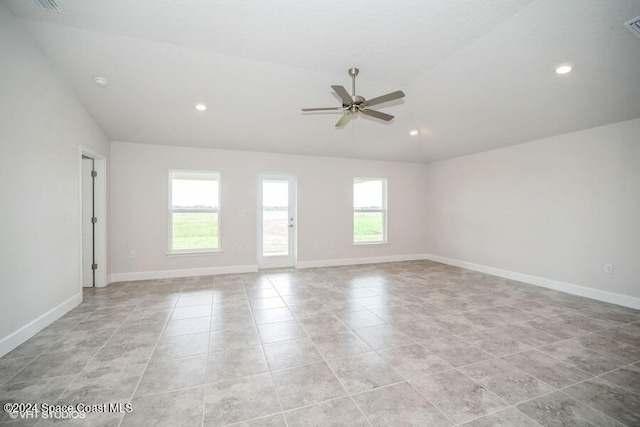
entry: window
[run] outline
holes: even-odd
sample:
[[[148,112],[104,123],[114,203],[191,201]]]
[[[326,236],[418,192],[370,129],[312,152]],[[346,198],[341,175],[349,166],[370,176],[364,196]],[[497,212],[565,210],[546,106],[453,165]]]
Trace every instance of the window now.
[[[209,252],[218,251],[220,246],[219,237],[219,173],[215,172],[183,171],[170,171],[170,236],[169,249],[171,253]]]
[[[353,225],[353,240],[355,244],[385,243],[387,239],[386,232],[386,202],[387,179],[359,178],[355,178],[353,189],[354,210]]]

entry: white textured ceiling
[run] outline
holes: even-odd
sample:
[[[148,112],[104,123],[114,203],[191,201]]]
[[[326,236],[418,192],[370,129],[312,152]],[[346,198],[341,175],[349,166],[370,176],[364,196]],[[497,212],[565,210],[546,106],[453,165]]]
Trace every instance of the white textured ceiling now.
[[[639,0],[383,0],[321,1],[281,0],[274,3],[256,0],[60,0],[64,7],[63,15],[40,11],[32,0],[2,0],[14,14],[19,15],[51,61],[112,140],[134,142],[424,162],[510,145],[604,124],[640,117],[640,42],[622,24],[640,14]],[[329,86],[340,83],[349,89],[348,67],[359,66],[358,93],[370,98],[401,88],[407,95],[403,101],[382,105],[378,109],[397,116],[391,124],[360,117],[341,130],[333,129],[339,113],[301,114],[300,108],[339,105]],[[565,77],[554,74],[554,66],[565,61],[575,64],[575,71]],[[112,84],[104,90],[93,85],[93,76],[105,76]],[[194,111],[196,101],[209,105],[205,114]],[[409,129],[420,128],[420,136],[409,137]]]

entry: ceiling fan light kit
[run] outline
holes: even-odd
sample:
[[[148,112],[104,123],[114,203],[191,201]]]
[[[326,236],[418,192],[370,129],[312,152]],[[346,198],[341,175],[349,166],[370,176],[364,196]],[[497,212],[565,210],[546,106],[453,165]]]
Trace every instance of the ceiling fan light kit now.
[[[352,80],[352,92],[351,96],[343,86],[335,85],[331,86],[332,88],[340,98],[342,102],[342,107],[312,108],[303,108],[302,112],[336,111],[340,111],[344,114],[336,124],[336,128],[343,128],[351,119],[355,114],[359,113],[385,121],[391,121],[395,116],[375,110],[369,109],[369,107],[398,99],[402,98],[406,95],[401,91],[397,91],[368,100],[361,96],[356,94],[355,84],[355,80],[359,73],[359,68],[349,68],[348,73]]]

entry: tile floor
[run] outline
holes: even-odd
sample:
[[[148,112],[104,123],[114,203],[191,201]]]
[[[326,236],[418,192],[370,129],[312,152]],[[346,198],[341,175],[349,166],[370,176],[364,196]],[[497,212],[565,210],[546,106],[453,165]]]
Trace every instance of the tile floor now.
[[[94,413],[62,423],[98,426],[441,426],[456,425],[479,426],[601,426],[640,425],[640,312],[617,306],[431,262],[423,261],[336,268],[270,271],[262,273],[119,283],[86,292],[82,304],[0,360],[0,402],[44,402],[52,404],[131,403],[133,412]],[[48,425],[52,419],[11,420],[8,414],[0,411],[0,425]]]

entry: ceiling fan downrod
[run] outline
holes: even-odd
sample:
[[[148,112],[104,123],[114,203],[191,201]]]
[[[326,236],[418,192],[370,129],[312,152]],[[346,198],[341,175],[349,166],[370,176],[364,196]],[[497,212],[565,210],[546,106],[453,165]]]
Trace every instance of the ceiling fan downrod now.
[[[352,82],[352,96],[354,97],[356,96],[355,87],[355,79],[358,75],[359,71],[359,69],[354,67],[355,68],[350,68],[348,71],[349,76],[351,76]]]
[[[352,80],[352,98],[351,96],[352,102],[348,105],[344,105],[350,112],[355,113],[359,111],[361,105],[365,100],[365,98],[360,96],[356,95],[355,82],[357,77],[359,73],[359,69],[354,67],[348,70],[348,73]]]

